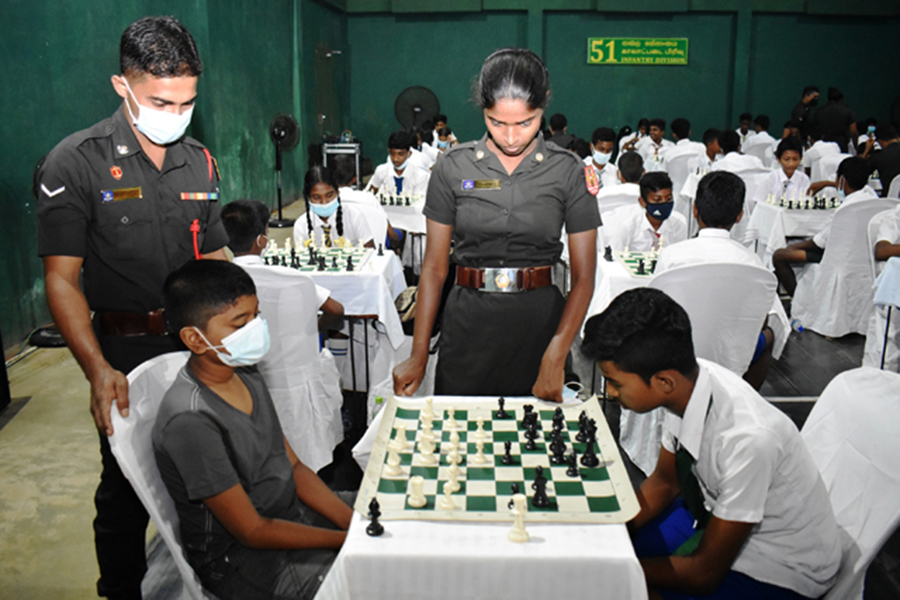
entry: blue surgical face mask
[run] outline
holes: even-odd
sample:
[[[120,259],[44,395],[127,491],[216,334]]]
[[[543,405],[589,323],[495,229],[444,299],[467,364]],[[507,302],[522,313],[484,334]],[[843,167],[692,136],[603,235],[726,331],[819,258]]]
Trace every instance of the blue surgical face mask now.
[[[154,143],[161,145],[170,144],[183,136],[191,120],[193,109],[193,105],[181,114],[177,114],[155,109],[139,104],[126,79],[122,77],[129,94],[139,108],[139,115],[135,117],[128,102],[125,103],[133,124],[143,134]]]
[[[846,198],[846,192],[844,188],[841,184],[842,184],[843,178],[840,178],[837,183],[837,192],[842,201]]]
[[[449,140],[447,141],[442,141],[438,140],[436,143],[437,148],[444,149],[448,148],[449,146]]]
[[[270,335],[266,321],[258,316],[242,327],[224,338],[220,346],[213,346],[199,329],[195,327],[195,329],[207,344],[209,349],[213,350],[223,364],[232,367],[250,366],[259,363],[268,351],[270,346]],[[227,353],[219,352],[220,348],[225,349]]]
[[[873,125],[871,125],[867,127],[867,133],[870,134],[874,134],[876,129],[877,128]]]
[[[668,202],[652,204],[653,203],[647,203],[646,212],[651,216],[658,220],[665,221],[671,215],[674,205],[674,201],[670,201]]]
[[[309,205],[313,213],[322,218],[325,219],[334,214],[339,206],[339,199],[336,198],[332,201],[325,204],[317,204],[310,202]]]
[[[595,149],[592,152],[592,159],[595,163],[599,165],[603,165],[607,164],[611,156],[611,153],[603,153]]]
[[[401,165],[392,167],[397,171],[401,171],[405,169],[407,165],[409,160],[409,156],[407,156],[407,157]]]

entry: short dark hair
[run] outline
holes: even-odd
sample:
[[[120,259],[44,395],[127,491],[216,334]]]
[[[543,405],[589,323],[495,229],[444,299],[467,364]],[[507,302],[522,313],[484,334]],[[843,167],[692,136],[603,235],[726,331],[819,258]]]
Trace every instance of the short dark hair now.
[[[412,145],[411,137],[405,130],[397,130],[390,135],[388,141],[388,149],[396,149],[409,150]]]
[[[120,39],[120,74],[125,75],[149,74],[153,76],[166,78],[191,76],[200,77],[203,67],[194,38],[183,25],[172,16],[148,17],[137,20],[126,28]]]
[[[679,140],[688,139],[691,132],[691,124],[686,118],[675,118],[671,124],[671,131],[673,135],[677,136]]]
[[[862,189],[867,183],[872,170],[868,162],[864,159],[855,156],[844,159],[840,164],[837,171],[837,177],[843,176],[851,188],[858,190]]]
[[[236,254],[249,252],[258,235],[265,234],[270,215],[268,207],[261,201],[249,199],[234,200],[226,205],[221,209],[221,220],[229,238],[228,247]]]
[[[818,87],[814,85],[809,85],[804,88],[802,93],[802,97],[805,97],[813,93],[819,92],[820,91]]]
[[[355,159],[352,155],[346,154],[339,154],[331,158],[332,165],[331,166],[334,176],[335,182],[340,186],[349,186],[356,175],[356,166]]]
[[[479,75],[473,81],[473,97],[477,106],[482,109],[492,108],[498,100],[523,100],[531,110],[546,108],[549,101],[550,80],[548,72],[543,62],[533,51],[522,48],[504,48],[496,51],[486,58]]]
[[[807,136],[812,140],[817,141],[822,139],[822,129],[818,124],[814,123],[810,123],[807,127]]]
[[[549,125],[551,129],[555,132],[559,132],[567,127],[567,119],[564,115],[560,113],[556,113],[550,117],[549,121]]]
[[[700,181],[697,188],[695,204],[699,215],[704,224],[709,227],[729,229],[734,225],[743,208],[746,189],[745,184],[741,178],[733,173],[725,171],[712,171],[704,176]]]
[[[740,137],[737,132],[727,129],[719,132],[718,141],[723,154],[727,155],[729,153],[738,151],[740,147]]]
[[[829,87],[827,93],[827,98],[829,102],[840,102],[843,98],[843,94],[838,88],[834,87]]]
[[[169,332],[176,335],[182,328],[192,326],[205,329],[210,318],[222,312],[235,303],[239,298],[256,294],[256,289],[252,279],[243,268],[227,261],[215,260],[192,260],[169,274],[164,283],[163,291],[164,303],[164,312]]]
[[[642,176],[644,169],[642,156],[638,153],[634,151],[629,151],[624,153],[618,161],[618,168],[625,182],[630,183],[638,183]]]
[[[718,140],[718,138],[720,131],[715,128],[711,128],[706,130],[703,134],[702,139],[702,143],[707,146],[713,142]]]
[[[766,131],[770,128],[770,119],[767,115],[761,114],[754,117],[754,123],[759,126],[761,130]]]
[[[883,123],[885,124],[878,125],[875,130],[875,135],[876,139],[883,141],[887,141],[895,139],[899,136],[896,130],[893,125],[887,123]]]
[[[614,131],[610,128],[606,127],[599,127],[594,130],[592,134],[591,140],[591,144],[594,145],[599,141],[608,142],[614,142],[616,139],[616,135]]]
[[[664,189],[672,189],[673,184],[667,173],[662,171],[655,171],[643,175],[639,181],[641,198],[646,202],[649,192],[657,192]]]
[[[433,123],[442,122],[446,124],[448,120],[447,116],[443,114],[436,114],[432,121]]]
[[[449,136],[453,133],[452,132],[451,128],[445,126],[438,131],[438,135],[441,136]]]
[[[686,312],[681,306],[662,291],[643,287],[630,290],[618,295],[603,312],[590,318],[585,325],[582,353],[593,361],[612,361],[620,371],[637,374],[649,385],[653,376],[661,371],[673,369],[690,378],[697,370],[698,366],[694,353],[690,320]]]
[[[803,154],[803,145],[801,140],[793,136],[789,136],[781,140],[775,150],[775,156],[780,159],[785,151],[793,150],[797,152],[802,158]]]
[[[666,120],[659,118],[655,118],[650,120],[648,130],[649,132],[649,127],[657,126],[660,130],[665,131],[666,129]]]
[[[582,138],[574,137],[568,144],[566,149],[573,151],[582,159],[586,158],[592,154],[592,149],[590,144]]]
[[[753,117],[751,113],[747,112],[740,114],[739,118],[739,122],[742,121],[752,121]]]
[[[650,120],[647,118],[641,118],[638,122],[638,130],[642,127],[649,129],[650,124]]]

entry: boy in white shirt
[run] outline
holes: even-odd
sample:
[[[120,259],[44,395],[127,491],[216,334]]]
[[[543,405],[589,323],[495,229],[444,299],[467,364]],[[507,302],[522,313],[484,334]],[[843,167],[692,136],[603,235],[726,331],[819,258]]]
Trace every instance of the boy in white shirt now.
[[[640,195],[640,188],[638,184],[644,173],[642,157],[635,151],[627,151],[619,158],[617,172],[618,185],[605,186],[597,192],[596,196],[601,213],[606,221],[606,215],[622,205],[623,198],[630,203],[632,197],[636,206]]]
[[[825,156],[832,154],[839,154],[841,150],[837,142],[826,142],[821,139],[821,128],[816,124],[811,124],[808,128],[808,134],[810,145],[809,149],[804,152],[803,157],[802,164],[808,175],[812,167],[816,162]]]
[[[625,152],[635,150],[636,145],[645,137],[647,136],[650,124],[649,118],[641,118],[638,123],[637,130],[622,137],[619,141],[619,151],[620,155]]]
[[[798,600],[821,597],[835,582],[842,556],[840,535],[825,485],[795,425],[782,411],[770,404],[737,375],[712,362],[695,358],[690,321],[683,308],[660,290],[639,287],[617,296],[604,312],[587,320],[582,351],[597,363],[606,380],[606,392],[624,407],[643,414],[661,406],[665,413],[663,444],[656,467],[637,492],[641,511],[628,525],[652,598],[681,599],[702,597],[717,600]]]
[[[764,157],[763,162],[765,166],[771,166],[774,159],[774,151],[777,141],[769,134],[768,129],[770,125],[770,118],[766,115],[758,115],[754,120],[754,124],[756,135],[750,137],[741,145],[742,153],[749,154],[749,150],[758,146],[763,146]]]
[[[796,286],[796,277],[791,265],[821,262],[827,243],[830,232],[830,221],[826,227],[812,238],[776,250],[772,258],[775,274],[788,295],[793,296]],[[844,198],[843,205],[863,200],[878,198],[877,194],[867,184],[870,173],[869,167],[864,159],[857,157],[850,157],[843,160],[838,168],[837,190]]]
[[[663,150],[674,146],[673,142],[664,139],[666,128],[666,121],[660,118],[655,118],[650,121],[649,130],[649,135],[638,142],[635,148],[644,158],[645,168],[649,171],[655,171],[662,170],[662,163],[664,154]]]
[[[605,127],[601,127],[593,130],[591,142],[591,155],[583,159],[584,164],[590,168],[596,178],[598,186],[598,191],[611,186],[615,186],[620,183],[618,170],[611,158],[616,136],[612,129]]]
[[[441,129],[448,126],[448,119],[446,115],[442,114],[437,114],[434,119],[433,139],[437,140]],[[449,135],[450,146],[454,145],[458,143],[457,137],[451,132]]]
[[[694,173],[710,171],[714,162],[720,158],[721,154],[721,150],[718,140],[720,130],[712,128],[705,131],[702,137],[702,142],[705,148],[704,152],[697,155],[696,158],[690,161],[688,166],[690,172]]]
[[[810,186],[810,178],[798,168],[801,164],[803,153],[802,143],[796,138],[788,137],[778,143],[775,155],[780,167],[771,173],[760,190],[780,202],[783,198],[786,206],[788,202],[798,202],[804,200]],[[758,197],[757,202],[764,202],[766,197]]]
[[[734,131],[725,130],[720,132],[718,140],[723,156],[711,168],[711,170],[723,170],[737,173],[750,170],[764,170],[765,168],[760,159],[754,156],[744,155],[740,154],[740,136]]]
[[[620,207],[610,213],[608,226],[604,226],[604,240],[615,251],[623,251],[627,248],[631,251],[649,251],[659,249],[660,245],[674,244],[687,238],[687,223],[683,215],[673,211],[674,204],[671,180],[665,172],[645,173],[640,180],[640,194],[638,205]]]
[[[739,118],[739,126],[735,131],[740,137],[741,149],[747,140],[756,135],[755,130],[750,128],[753,126],[753,118],[751,113],[742,113]]]
[[[667,170],[665,166],[670,161],[680,156],[687,155],[705,154],[706,150],[706,146],[699,142],[690,141],[691,125],[687,119],[681,118],[677,118],[672,121],[671,126],[672,135],[675,142],[674,146],[665,149],[661,151],[664,157],[664,168]]]
[[[388,140],[389,160],[378,166],[369,182],[367,190],[376,195],[381,194],[387,196],[419,196],[424,197],[427,189],[430,172],[413,163],[410,159],[412,142],[411,137],[407,132],[400,130],[391,134]]]

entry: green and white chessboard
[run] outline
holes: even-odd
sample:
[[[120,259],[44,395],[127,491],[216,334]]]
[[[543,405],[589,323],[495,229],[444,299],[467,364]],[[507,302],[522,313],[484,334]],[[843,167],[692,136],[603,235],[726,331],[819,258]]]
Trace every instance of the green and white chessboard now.
[[[518,484],[520,492],[528,495],[528,522],[624,523],[638,513],[639,505],[614,441],[596,397],[576,407],[564,408],[565,424],[562,437],[570,454],[573,445],[580,459],[587,446],[574,440],[578,430],[578,417],[582,410],[597,423],[595,450],[601,464],[592,468],[579,465],[577,478],[566,475],[567,465],[551,465],[547,436],[552,429],[553,406],[538,401],[507,400],[504,408],[511,418],[501,420],[494,417],[498,407],[495,399],[484,398],[483,402],[453,404],[438,397],[433,403],[435,415],[433,426],[440,463],[434,467],[423,464],[418,442],[421,431],[421,412],[425,407],[425,401],[389,399],[354,508],[367,516],[371,499],[377,496],[383,520],[401,519],[459,521],[508,521],[512,483]],[[438,508],[443,482],[448,481],[450,433],[445,426],[448,408],[454,408],[463,459],[459,481],[461,489],[452,496],[459,509],[449,510]],[[407,448],[400,453],[402,474],[392,478],[384,473],[388,455],[387,445],[394,437],[400,424],[406,425]],[[534,404],[542,427],[536,450],[527,452],[522,420],[525,404]],[[548,507],[535,509],[530,502],[534,492],[531,486],[537,465],[543,466],[543,476],[549,480],[546,489],[550,501]],[[479,417],[484,418],[484,430],[491,436],[482,449],[489,459],[488,465],[477,466],[468,464],[477,450],[472,438]],[[426,506],[412,509],[408,503],[409,478],[416,475],[423,476]],[[514,465],[504,465],[505,441],[510,441]]]
[[[614,252],[615,256],[619,262],[625,266],[631,276],[636,277],[651,277],[655,268],[654,261],[658,260],[658,252]],[[644,273],[639,273],[639,264],[642,259],[644,262]]]
[[[360,270],[368,261],[374,251],[370,248],[351,247],[347,248],[333,247],[321,247],[315,249],[316,255],[325,257],[325,271],[319,271],[318,263],[309,265],[310,248],[303,248],[296,251],[299,264],[296,270],[303,272],[347,272],[347,257],[352,255],[354,272]],[[276,253],[266,254],[265,258],[271,259],[277,257],[279,266],[284,259],[284,266],[291,267],[291,257],[290,252],[280,248]]]

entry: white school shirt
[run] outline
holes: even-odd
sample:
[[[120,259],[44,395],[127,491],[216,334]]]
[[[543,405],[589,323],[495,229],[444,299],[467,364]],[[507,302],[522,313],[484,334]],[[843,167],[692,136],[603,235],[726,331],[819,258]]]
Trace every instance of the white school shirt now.
[[[253,266],[265,266],[263,259],[258,255],[242,255],[234,257],[233,263],[242,267]],[[289,267],[285,267],[278,265],[272,265],[269,267],[276,270],[280,273],[287,277],[309,277],[308,275],[295,270]],[[317,301],[317,308],[320,309],[330,296],[329,290],[314,283],[316,289]]]
[[[430,172],[409,160],[401,176],[403,180],[401,195],[418,196],[424,197],[427,189]],[[377,188],[380,194],[387,195],[397,195],[395,178],[397,175],[392,162],[388,161],[378,166],[369,182],[367,190]]]
[[[734,131],[739,135],[741,143],[741,148],[745,142],[756,135],[755,129],[749,129],[746,135],[741,133],[740,127]]]
[[[448,141],[450,141],[452,146],[453,143],[458,141],[458,140],[454,133],[450,132],[452,133],[448,136]],[[439,134],[437,129],[436,128],[433,132],[433,139],[435,142],[440,139],[439,138]]]
[[[618,169],[612,161],[608,162],[600,169],[594,164],[592,156],[589,156],[583,159],[584,164],[591,167],[600,180],[601,185],[600,190],[621,184],[618,178]]]
[[[357,190],[347,186],[339,188],[339,197],[342,203],[361,204],[380,207],[379,199],[372,193],[364,190]]]
[[[674,454],[679,444],[697,460],[691,468],[699,483],[706,507],[716,517],[724,520],[755,524],[731,568],[760,581],[791,589],[812,599],[822,596],[834,583],[842,556],[840,536],[827,491],[818,470],[795,425],[786,415],[763,398],[739,376],[712,362],[698,358],[699,374],[683,417],[665,410],[663,447]]]
[[[624,146],[629,142],[634,139],[640,136],[639,130],[625,136],[619,140],[619,154],[621,155],[623,151]]]
[[[731,152],[714,162],[716,163],[709,169],[715,171],[720,170],[735,173],[752,170],[765,170],[765,167],[759,158],[751,155],[743,155],[737,152]]]
[[[900,205],[892,210],[888,218],[884,218],[876,231],[875,240],[875,244],[882,241],[885,241],[891,244],[896,244],[900,243]],[[887,261],[876,261],[876,271],[879,275]]]
[[[792,200],[796,201],[805,199],[810,183],[810,178],[798,168],[794,172],[790,179],[787,178],[783,170],[780,166],[769,175],[763,188],[768,196],[770,193],[778,202],[783,197],[788,201]],[[766,198],[762,198],[758,201],[764,201]]]
[[[616,209],[610,213],[608,227],[604,225],[604,238],[607,245],[611,246],[613,251],[624,251],[626,247],[631,251],[646,252],[658,248],[661,235],[664,247],[687,239],[687,223],[684,216],[673,210],[669,218],[662,222],[658,230],[654,230],[648,219],[644,208],[637,201],[634,206],[624,206]]]
[[[673,145],[660,150],[660,154],[663,156],[665,163],[679,156],[686,155],[705,154],[706,150],[706,146],[701,143],[692,141],[689,139],[681,139]]]
[[[363,216],[350,204],[341,203],[340,208],[342,213],[343,237],[356,247],[361,241],[363,244],[373,240],[373,236]],[[320,247],[324,246],[324,234],[322,226],[327,224],[331,226],[331,238],[334,243],[339,239],[336,223],[337,211],[329,217],[327,222],[313,212],[309,215],[313,228],[313,234],[316,246]],[[295,221],[293,237],[295,246],[300,247],[310,237],[306,213]]]
[[[772,137],[768,132],[763,130],[757,133],[741,145],[741,151],[746,154],[749,149],[761,145],[766,145],[766,164],[769,165],[773,164],[774,158],[774,152],[779,141]]]
[[[704,151],[696,156],[696,157],[690,160],[688,165],[689,173],[696,173],[699,171],[707,172],[712,170],[713,164],[721,158],[718,154],[711,160],[709,159],[704,146]]]
[[[848,195],[841,206],[864,200],[877,199],[879,195],[867,185],[860,190]],[[812,238],[816,246],[822,249],[826,248],[827,242],[830,234],[831,220],[827,225],[818,233]]]
[[[434,145],[432,145],[426,142],[423,142],[421,152],[427,156],[431,162],[431,167],[437,159],[440,154],[439,149]]]
[[[811,168],[816,161],[827,155],[841,153],[840,147],[837,143],[818,140],[804,153],[801,163],[804,168]]]
[[[661,167],[666,149],[674,147],[674,143],[663,138],[660,143],[656,144],[649,135],[640,140],[635,148],[641,155],[644,158],[645,168],[648,172],[655,170],[661,170],[661,168],[650,168],[653,167]]]

